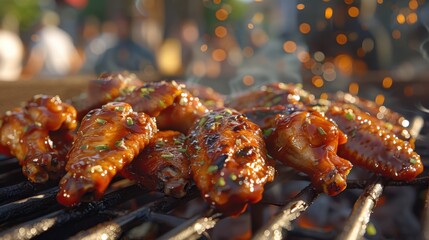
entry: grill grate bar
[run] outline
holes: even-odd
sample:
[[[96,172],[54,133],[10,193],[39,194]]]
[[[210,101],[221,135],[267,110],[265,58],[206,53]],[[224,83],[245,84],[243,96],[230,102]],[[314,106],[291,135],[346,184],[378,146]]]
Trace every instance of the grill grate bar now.
[[[30,239],[56,227],[60,227],[69,222],[76,222],[91,214],[95,214],[110,207],[121,203],[142,193],[141,189],[137,185],[132,185],[108,194],[100,201],[82,204],[75,208],[62,210],[48,214],[24,223],[13,227],[1,233],[0,234],[0,238],[5,239]]]
[[[372,211],[375,206],[378,199],[381,195],[383,191],[384,185],[384,180],[380,177],[376,176],[372,181],[365,189],[363,193],[359,197],[355,203],[352,211],[347,221],[343,231],[337,238],[338,239],[344,240],[361,239],[365,232],[367,224],[370,218]]]
[[[0,223],[4,223],[6,221],[15,219],[19,217],[24,217],[28,215],[56,205],[59,207],[56,203],[56,195],[58,191],[57,187],[44,191],[42,194],[34,196],[14,202],[10,203],[0,206]]]
[[[300,216],[300,213],[304,211],[312,204],[319,194],[311,185],[310,185],[305,188],[296,196],[283,208],[279,214],[278,214],[264,226],[253,236],[253,239],[283,239],[286,237],[286,233],[284,229],[290,229],[291,222],[295,219]]]
[[[0,188],[0,204],[5,204],[16,200],[25,198],[33,195],[39,192],[40,191],[48,189],[50,187],[56,186],[56,184],[54,183],[39,184],[28,182],[30,181],[24,181],[13,185]]]
[[[11,170],[19,168],[19,164],[17,159],[15,158],[4,158],[0,157],[0,173],[3,173],[11,171]]]

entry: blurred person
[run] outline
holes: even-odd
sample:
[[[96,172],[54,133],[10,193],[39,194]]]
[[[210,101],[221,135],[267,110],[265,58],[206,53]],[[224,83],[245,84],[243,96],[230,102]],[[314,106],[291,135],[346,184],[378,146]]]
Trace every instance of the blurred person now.
[[[10,18],[6,17],[4,18],[2,23],[2,27],[0,30],[0,81],[11,81],[18,80],[22,70],[22,63],[24,55],[24,47],[22,42],[19,36],[13,31],[9,29],[10,23]]]
[[[138,72],[143,70],[148,65],[155,66],[155,57],[151,52],[143,48],[132,40],[131,35],[131,17],[121,14],[115,17],[115,22],[118,36],[118,40],[116,44],[102,55],[97,62],[95,68],[96,73],[121,71],[125,70],[133,72]]]
[[[106,50],[112,48],[117,42],[117,32],[116,27],[114,23],[110,21],[106,21],[101,24],[101,33],[100,30],[100,22],[95,18],[89,18],[85,25],[84,36],[86,36],[85,32],[91,31],[91,36],[86,37],[86,44],[84,48],[84,63],[79,71],[82,73],[88,73],[90,74],[95,73],[95,65],[99,60]],[[88,30],[89,27],[92,30]]]
[[[32,36],[33,44],[30,48],[28,59],[23,71],[23,78],[31,78],[37,75],[44,78],[49,78],[53,79],[65,76],[76,72],[76,70],[80,67],[81,59],[71,37],[63,30],[58,27],[60,20],[59,15],[50,11],[43,14],[41,21],[41,26],[39,30],[36,34]]]

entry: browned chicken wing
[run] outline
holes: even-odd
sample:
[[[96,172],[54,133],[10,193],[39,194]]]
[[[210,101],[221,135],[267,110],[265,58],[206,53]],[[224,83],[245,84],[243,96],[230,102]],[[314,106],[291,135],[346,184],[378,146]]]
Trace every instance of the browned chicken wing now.
[[[266,154],[265,144],[262,137],[262,132],[258,126],[251,122],[243,115],[232,109],[219,109],[211,112],[202,117],[191,129],[188,141],[188,152],[190,156],[191,173],[196,184],[206,201],[213,205],[219,210],[227,214],[236,215],[242,213],[246,208],[248,204],[258,202],[262,197],[263,190],[266,183],[273,180],[275,171]]]
[[[208,110],[205,105],[200,102],[199,99],[193,96],[185,91],[178,95],[175,99],[172,105],[168,107],[164,110],[156,117],[158,129],[166,129],[179,131],[186,134],[196,120],[200,118],[209,111]]]
[[[73,140],[70,131],[76,128],[76,110],[70,105],[61,102],[61,98],[42,95],[36,95],[22,108],[17,108],[8,112],[2,117],[0,125],[0,145],[9,153],[18,159],[24,174],[31,182],[45,182],[49,179],[57,179],[63,175],[66,162],[65,155]]]
[[[270,107],[278,105],[296,104],[300,102],[307,104],[311,104],[315,100],[315,96],[302,89],[299,85],[279,83],[273,83],[271,84],[262,86],[259,90],[248,92],[231,98],[224,104],[228,107],[235,109],[239,111],[246,109],[251,109],[257,107]]]
[[[278,115],[276,118],[276,126],[274,130],[267,138],[267,147],[270,154],[276,159],[287,165],[307,174],[311,179],[313,185],[320,190],[330,195],[337,195],[346,188],[346,178],[352,167],[352,163],[336,155],[338,146],[347,142],[347,137],[339,130],[335,124],[330,121],[318,112],[297,112],[290,115]]]
[[[144,149],[129,165],[122,169],[121,173],[123,176],[140,184],[146,188],[153,191],[160,191],[175,197],[183,197],[186,193],[187,189],[190,184],[189,162],[184,143],[186,138],[184,134],[174,131],[159,131],[151,141]]]
[[[202,102],[204,106],[211,110],[224,107],[225,96],[224,96],[218,92],[217,92],[212,88],[195,83],[186,83],[186,88],[193,96],[198,98]]]
[[[82,200],[94,199],[98,199],[103,195],[111,180],[122,168],[133,160],[149,142],[157,130],[155,120],[144,113],[135,113],[128,103],[112,102],[105,105],[100,109],[95,109],[89,112],[84,118],[78,130],[77,137],[68,155],[68,161],[66,167],[67,173],[61,180],[59,185],[60,189],[56,199],[65,206],[72,206],[78,203]]]
[[[326,116],[333,119],[341,130],[348,135],[348,142],[339,147],[339,155],[350,160],[354,165],[358,165],[389,178],[397,180],[403,180],[410,181],[423,171],[423,166],[419,155],[415,152],[409,143],[400,139],[393,134],[373,122],[368,114],[362,112],[355,107],[345,104],[337,106],[331,106],[326,113]]]

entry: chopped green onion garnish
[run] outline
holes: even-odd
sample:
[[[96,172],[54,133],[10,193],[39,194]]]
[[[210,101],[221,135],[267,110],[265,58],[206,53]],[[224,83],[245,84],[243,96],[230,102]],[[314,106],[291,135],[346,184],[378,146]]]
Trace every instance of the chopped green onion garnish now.
[[[323,128],[322,127],[318,127],[317,129],[320,135],[321,134],[322,135],[326,135],[327,134]]]
[[[264,129],[263,132],[263,137],[266,138],[269,136],[270,136],[274,129],[272,128],[267,128],[269,129]]]
[[[179,148],[178,151],[183,153],[187,152],[187,149],[185,148]]]
[[[103,151],[107,150],[110,148],[106,145],[96,145],[95,148],[96,150]]]
[[[279,96],[275,97],[272,101],[272,103],[277,104],[281,102],[282,98],[282,96]]]
[[[24,126],[23,131],[25,133],[28,131],[29,127],[28,126]]]
[[[41,127],[43,125],[39,122],[34,122],[34,125],[38,127]]]
[[[183,143],[179,140],[175,138],[174,139],[174,143],[175,145],[179,145]]]
[[[165,102],[163,100],[159,100],[159,106],[163,108],[167,107],[166,106]]]
[[[216,115],[215,117],[214,115],[214,120],[218,120],[222,118],[224,116],[220,115]]]
[[[150,94],[150,93],[156,91],[152,88],[142,88],[140,89],[141,93],[142,96],[146,96]]]
[[[232,113],[233,112],[229,109],[225,109],[224,111],[228,114],[231,115]]]
[[[234,181],[238,178],[236,174],[232,173],[230,175],[230,179]]]
[[[174,158],[174,155],[170,153],[166,154],[162,154],[161,157],[163,158],[170,159]]]
[[[115,146],[119,148],[126,148],[125,143],[125,139],[122,138],[122,139],[116,142],[115,141]]]
[[[200,119],[198,124],[200,127],[204,125],[207,120],[207,119],[208,118],[204,117]]]
[[[417,159],[413,157],[413,158],[410,159],[410,163],[414,165],[415,164],[416,164],[418,160]]]
[[[347,111],[345,115],[346,119],[349,120],[354,120],[355,118],[355,116],[352,111]]]
[[[105,96],[106,99],[108,100],[112,99],[112,96],[108,93],[106,93]]]
[[[131,117],[127,117],[126,120],[127,125],[133,125],[134,123],[133,119]]]
[[[216,165],[210,165],[207,170],[209,172],[207,173],[212,173],[218,170],[218,166]]]
[[[86,145],[82,145],[80,148],[80,150],[87,150],[89,147],[89,145],[85,144]]]
[[[371,223],[368,223],[367,226],[366,231],[367,235],[372,236],[376,235],[377,233],[375,226]]]
[[[106,123],[107,121],[103,119],[99,118],[97,118],[96,121],[97,123],[102,125]]]
[[[221,187],[226,185],[225,179],[222,177],[221,176],[218,180],[217,185]]]
[[[113,109],[116,111],[123,112],[124,111],[124,107],[120,107],[118,106]]]

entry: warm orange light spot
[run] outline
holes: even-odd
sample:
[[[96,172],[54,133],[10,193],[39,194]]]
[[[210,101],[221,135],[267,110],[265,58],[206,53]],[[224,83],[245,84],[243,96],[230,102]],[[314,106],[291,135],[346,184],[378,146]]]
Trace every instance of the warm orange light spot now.
[[[347,36],[344,34],[338,34],[336,37],[336,42],[341,45],[343,45],[347,43]]]
[[[345,75],[351,75],[353,70],[353,60],[349,55],[343,54],[339,54],[335,59],[335,63],[339,70]]]
[[[324,83],[323,79],[319,76],[313,76],[312,79],[312,83],[315,87],[319,88],[323,87]]]
[[[310,60],[310,56],[308,52],[304,51],[301,51],[297,53],[297,57],[300,62],[304,63],[309,61]]]
[[[208,49],[208,45],[207,44],[203,44],[200,46],[200,50],[203,52],[206,52]]]
[[[300,32],[304,34],[308,34],[311,30],[311,26],[307,23],[301,23],[299,26],[299,28]]]
[[[296,43],[293,41],[286,41],[283,45],[283,50],[288,53],[292,53],[296,51],[297,47]]]
[[[228,17],[228,13],[226,9],[222,8],[220,9],[218,9],[215,14],[216,15],[216,19],[218,19],[220,21],[225,21]]]
[[[381,105],[384,103],[385,99],[384,95],[380,94],[376,96],[375,100],[376,104]]]
[[[383,87],[387,89],[387,88],[391,88],[391,87],[393,83],[393,79],[390,77],[385,77],[382,82]]]
[[[352,95],[357,95],[359,91],[359,85],[356,83],[351,83],[349,86],[349,93],[354,94]]]
[[[405,20],[405,16],[402,14],[398,14],[396,18],[397,22],[400,24],[404,24],[406,19]]]
[[[414,94],[414,90],[412,86],[406,86],[404,89],[404,95],[408,97],[413,96]]]
[[[358,57],[362,57],[361,58],[365,56],[366,52],[363,48],[358,48],[356,53]]]
[[[252,18],[252,22],[256,24],[260,24],[264,19],[264,14],[260,13],[255,13]]]
[[[297,9],[299,10],[303,10],[305,7],[305,5],[301,3],[299,4],[297,4]]]
[[[379,4],[383,4],[383,0],[377,0],[378,5]]]
[[[353,3],[355,1],[353,0],[344,0],[345,3],[349,5]]]
[[[226,36],[228,32],[226,27],[222,26],[219,26],[215,28],[215,35],[220,38],[222,38]]]
[[[325,18],[327,19],[331,19],[333,15],[333,9],[331,7],[327,7],[325,10]]]
[[[249,47],[245,47],[243,50],[243,56],[248,58],[253,56],[254,52],[253,48]]]
[[[254,83],[254,77],[250,75],[246,75],[243,77],[243,81],[244,85],[249,86],[253,85]]]
[[[392,38],[397,40],[401,38],[401,32],[398,30],[393,30],[392,33]]]
[[[411,0],[408,5],[410,6],[408,7],[412,10],[416,10],[418,7],[419,6],[418,1],[414,0]]]
[[[221,0],[213,0],[213,3],[216,4],[220,4],[221,2]]]
[[[411,13],[407,15],[406,20],[408,24],[413,24],[417,22],[418,18],[417,14],[415,13]]]
[[[321,93],[319,98],[322,99],[327,100],[329,95],[326,93]]]
[[[357,17],[359,14],[359,10],[358,8],[353,6],[354,7],[350,7],[348,10],[348,13],[350,17]]]
[[[248,23],[248,25],[247,26],[249,30],[250,28],[250,30],[254,29],[254,24],[252,23]]]
[[[222,49],[215,49],[212,53],[212,57],[214,61],[220,62],[225,60],[227,56],[226,51]]]

